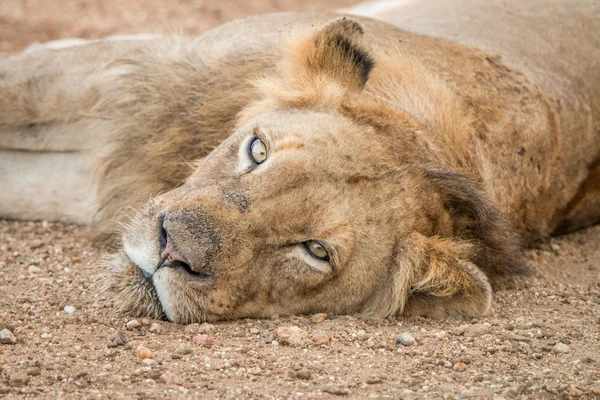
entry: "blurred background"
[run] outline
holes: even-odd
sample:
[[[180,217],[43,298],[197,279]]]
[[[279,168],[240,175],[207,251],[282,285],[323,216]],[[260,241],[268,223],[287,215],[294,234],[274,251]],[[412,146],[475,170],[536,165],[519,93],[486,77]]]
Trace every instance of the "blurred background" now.
[[[26,47],[29,43],[42,42],[64,38],[99,38],[116,34],[149,33],[180,33],[190,35],[196,35],[227,21],[253,14],[281,11],[307,11],[334,10],[355,4],[359,0],[158,0],[0,0],[0,54],[16,52]]]

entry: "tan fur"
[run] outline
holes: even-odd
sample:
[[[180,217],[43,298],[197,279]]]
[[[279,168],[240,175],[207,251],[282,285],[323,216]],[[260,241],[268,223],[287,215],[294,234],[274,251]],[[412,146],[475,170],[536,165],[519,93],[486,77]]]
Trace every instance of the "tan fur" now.
[[[600,150],[598,101],[582,88],[581,117],[589,119],[586,131],[580,132],[571,106],[568,115],[559,109],[560,93],[489,51],[410,33],[377,21],[331,14],[274,14],[233,22],[195,39],[156,39],[137,44],[98,43],[55,51],[38,51],[1,60],[0,141],[6,151],[67,151],[66,143],[84,143],[68,151],[84,152],[96,161],[97,200],[89,215],[95,215],[94,231],[99,242],[113,241],[118,247],[106,261],[105,289],[115,292],[115,304],[122,312],[183,322],[317,312],[358,313],[378,318],[401,314],[469,317],[485,315],[491,307],[491,280],[498,275],[528,272],[519,255],[522,247],[544,239],[553,232],[582,228],[600,219],[598,191],[594,182]],[[256,136],[267,146],[267,161],[254,166],[247,148]],[[303,243],[312,240],[321,241],[330,252],[328,263],[310,255]],[[167,241],[186,262],[161,267]],[[576,134],[585,142],[584,162],[570,156]],[[65,141],[66,126],[81,126],[86,140]],[[79,59],[81,66],[73,81],[63,70]],[[45,133],[44,146],[27,129]],[[0,210],[1,214],[19,217],[19,210]]]

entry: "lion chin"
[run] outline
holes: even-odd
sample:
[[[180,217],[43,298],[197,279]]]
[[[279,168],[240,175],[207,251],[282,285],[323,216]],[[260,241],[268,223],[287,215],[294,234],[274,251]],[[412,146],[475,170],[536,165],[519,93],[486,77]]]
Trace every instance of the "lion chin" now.
[[[149,277],[139,268],[124,254],[115,254],[106,258],[102,264],[106,267],[102,281],[102,288],[101,293],[109,293],[111,301],[121,315],[129,315],[137,317],[149,317],[155,319],[167,319],[159,300],[156,288]]]

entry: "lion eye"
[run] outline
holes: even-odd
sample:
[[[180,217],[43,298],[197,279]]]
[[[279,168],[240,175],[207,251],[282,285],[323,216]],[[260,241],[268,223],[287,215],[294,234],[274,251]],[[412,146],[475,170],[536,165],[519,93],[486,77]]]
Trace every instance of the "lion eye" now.
[[[251,158],[258,164],[259,164],[265,161],[267,157],[267,149],[263,141],[259,138],[255,138],[250,144],[249,149],[249,153]]]
[[[305,245],[309,253],[313,256],[319,259],[325,260],[329,260],[329,255],[327,250],[326,249],[320,242],[313,240],[305,242]]]

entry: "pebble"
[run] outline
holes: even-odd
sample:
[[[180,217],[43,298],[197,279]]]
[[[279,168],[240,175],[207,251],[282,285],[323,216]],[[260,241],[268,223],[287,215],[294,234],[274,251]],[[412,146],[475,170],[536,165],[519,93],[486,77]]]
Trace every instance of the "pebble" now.
[[[347,396],[349,395],[349,391],[348,390],[344,388],[331,387],[327,387],[323,389],[323,392],[334,395],[339,396]]]
[[[135,320],[131,320],[126,323],[126,326],[129,331],[134,330],[140,328],[141,325],[140,322],[134,319]]]
[[[181,385],[182,381],[180,377],[168,371],[159,376],[159,381],[168,385]]]
[[[72,314],[76,312],[76,308],[72,306],[66,305],[63,310],[68,314]]]
[[[296,326],[282,326],[277,328],[276,332],[276,336],[279,343],[290,346],[295,347],[301,346],[306,344],[308,337],[308,333],[304,330]]]
[[[323,313],[317,313],[319,314],[314,314],[310,319],[312,323],[317,324],[322,322],[326,320],[328,316],[327,314]]]
[[[9,386],[16,387],[21,387],[26,386],[29,382],[30,377],[26,374],[21,372],[17,372],[10,375],[9,380],[8,382]]]
[[[81,370],[74,375],[75,379],[77,379],[85,377],[89,375],[89,371],[85,370]]]
[[[569,390],[569,396],[574,398],[578,398],[582,396],[584,394],[583,391],[575,387],[574,387]]]
[[[32,274],[38,273],[42,271],[42,269],[34,265],[30,265],[28,268],[28,272]]]
[[[552,351],[556,353],[568,353],[570,350],[569,346],[563,343],[559,342],[552,348]]]
[[[137,350],[138,354],[138,357],[141,359],[152,359],[153,357],[152,352],[146,347],[142,345],[140,345]]]
[[[182,355],[187,355],[192,353],[193,351],[194,350],[190,347],[186,346],[182,346],[175,349],[175,354]]]
[[[184,331],[187,333],[194,334],[198,333],[198,331],[200,326],[201,325],[197,323],[193,323],[186,326],[185,325]]]
[[[482,336],[490,333],[491,331],[491,326],[488,324],[480,324],[482,325],[477,324],[476,325],[472,325],[467,327],[464,332],[464,336],[474,338]]]
[[[110,341],[108,345],[109,348],[113,348],[115,347],[124,345],[127,341],[127,338],[124,332],[120,331],[117,331],[113,336]]]
[[[202,323],[198,328],[197,332],[201,334],[209,335],[213,327],[212,325],[207,323]]]
[[[369,337],[365,330],[361,329],[355,333],[352,334],[352,338],[354,338],[360,340],[367,340]]]
[[[210,347],[213,344],[214,340],[212,337],[206,334],[201,334],[193,337],[193,343],[197,345],[201,345],[206,347]]]
[[[45,244],[43,241],[39,240],[35,240],[29,245],[30,249],[34,250],[40,248]]]
[[[406,332],[401,334],[395,339],[396,344],[401,344],[405,346],[409,346],[413,345],[416,341],[414,337],[409,334],[409,333]]]
[[[452,368],[454,371],[463,372],[467,369],[467,365],[465,363],[461,362],[458,362],[454,364]]]
[[[330,343],[330,336],[325,333],[321,331],[316,331],[309,336],[310,340],[317,345],[329,345]]]
[[[0,344],[16,344],[17,341],[15,336],[11,331],[7,329],[4,329],[0,331]]]
[[[292,378],[294,379],[309,380],[311,379],[311,374],[308,370],[304,369],[302,369],[297,371],[291,370],[288,371],[288,375]]]
[[[156,323],[154,323],[150,326],[149,331],[150,333],[159,334],[160,334],[161,330],[161,328],[160,324]]]

